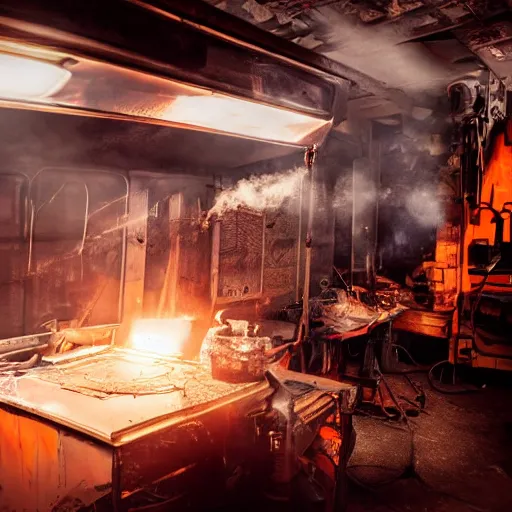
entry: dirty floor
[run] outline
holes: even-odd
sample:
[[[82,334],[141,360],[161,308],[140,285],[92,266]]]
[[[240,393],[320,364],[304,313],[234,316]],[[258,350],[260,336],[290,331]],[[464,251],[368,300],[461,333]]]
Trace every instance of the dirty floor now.
[[[424,413],[409,421],[408,425],[399,425],[364,417],[356,417],[354,422],[357,433],[356,447],[349,464],[352,477],[349,512],[461,512],[465,511],[494,512],[512,512],[512,382],[506,380],[487,385],[476,393],[460,395],[446,395],[431,391],[425,377],[419,374],[413,378],[422,385],[427,395],[427,405]]]

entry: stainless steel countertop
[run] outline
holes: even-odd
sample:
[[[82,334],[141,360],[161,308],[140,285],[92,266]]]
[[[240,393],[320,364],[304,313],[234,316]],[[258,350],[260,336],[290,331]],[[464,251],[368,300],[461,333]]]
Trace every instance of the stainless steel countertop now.
[[[267,381],[253,383],[233,384],[214,380],[206,368],[196,363],[137,352],[132,350],[115,348],[106,352],[75,361],[30,370],[24,376],[0,375],[0,402],[88,435],[114,446],[121,445],[155,431],[195,418],[219,407],[241,400],[264,400],[272,391]]]

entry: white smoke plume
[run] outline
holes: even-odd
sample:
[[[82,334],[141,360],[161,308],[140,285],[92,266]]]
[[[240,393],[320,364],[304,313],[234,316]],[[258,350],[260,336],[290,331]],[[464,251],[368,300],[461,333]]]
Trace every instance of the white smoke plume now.
[[[307,172],[306,168],[302,167],[281,173],[252,176],[248,178],[240,180],[233,186],[220,192],[216,198],[215,203],[208,213],[207,219],[214,215],[221,216],[227,212],[242,207],[248,208],[257,211],[262,211],[266,209],[277,209],[288,199],[297,196],[298,198],[300,183],[302,178]]]
[[[454,66],[434,54],[434,50],[428,51],[416,43],[406,43],[410,35],[396,24],[388,24],[356,23],[333,6],[329,6],[308,10],[310,22],[317,27],[316,32],[322,42],[328,46],[329,50],[324,52],[325,56],[365,73],[393,88],[399,89],[411,94],[439,93],[444,90],[446,84],[470,71],[470,66],[461,64]]]
[[[378,189],[375,183],[369,182],[363,178],[361,174],[351,174],[343,176],[337,180],[335,190],[333,205],[339,215],[344,215],[352,211],[353,200],[355,196],[355,209],[359,213],[374,205],[376,201],[383,201],[388,199],[393,192],[389,187]]]
[[[361,214],[379,202],[391,201],[397,206],[404,206],[413,221],[423,227],[436,227],[442,224],[444,220],[442,200],[434,186],[423,185],[412,188],[401,186],[383,188],[377,189],[375,184],[364,180],[362,176],[344,175],[337,181],[333,204],[337,215],[352,215],[353,207],[357,214]],[[356,186],[352,185],[355,178]]]
[[[434,189],[426,188],[417,188],[412,190],[406,198],[406,202],[405,205],[409,214],[422,226],[427,227],[435,227],[440,225],[444,220],[439,197]]]

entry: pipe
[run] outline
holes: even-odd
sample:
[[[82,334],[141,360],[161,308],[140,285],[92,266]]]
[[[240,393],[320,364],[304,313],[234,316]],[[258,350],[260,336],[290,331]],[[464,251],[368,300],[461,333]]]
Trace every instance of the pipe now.
[[[305,267],[304,280],[303,303],[303,308],[301,325],[304,329],[304,336],[306,339],[309,335],[309,298],[310,292],[311,270],[312,244],[312,233],[314,217],[315,175],[315,168],[314,164],[317,156],[317,147],[316,144],[311,147],[307,148],[305,152],[305,163],[307,167],[309,176],[309,188],[308,217],[307,232],[305,242]]]
[[[43,345],[47,345],[49,340],[45,339],[50,337],[50,333],[45,333],[43,334],[29,335],[5,339],[4,338],[0,344],[0,359],[9,354],[21,350],[35,350]]]
[[[299,202],[298,234],[297,243],[297,259],[296,276],[295,299],[296,303],[300,301],[300,286],[301,264],[301,244],[302,240],[303,218],[303,207],[304,185],[304,177],[302,176],[300,181]]]
[[[501,209],[500,213],[503,219],[502,213],[508,213],[509,215],[508,219],[509,221],[509,242],[511,242],[512,244],[512,209],[508,209],[507,206],[509,206],[512,208],[512,201],[508,201],[503,204],[502,211]]]
[[[158,318],[162,318],[166,307],[171,316],[175,316],[177,293],[177,287],[179,276],[179,268],[181,237],[180,232],[181,228],[180,223],[182,216],[183,203],[184,199],[182,193],[179,193],[169,199],[169,228],[173,221],[178,221],[178,225],[173,252],[172,235],[172,230],[169,233],[171,244],[169,250],[168,262],[164,277],[164,281],[160,296],[157,315]],[[173,198],[175,200],[173,205]]]
[[[504,227],[504,220],[499,211],[494,208],[488,203],[482,202],[476,210],[479,212],[484,211],[490,211],[493,215],[493,219],[496,225],[495,234],[494,246],[499,247],[503,243]]]

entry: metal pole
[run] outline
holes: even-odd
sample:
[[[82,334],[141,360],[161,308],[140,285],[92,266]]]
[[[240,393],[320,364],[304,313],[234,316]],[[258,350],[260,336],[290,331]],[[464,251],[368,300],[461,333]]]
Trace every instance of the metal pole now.
[[[351,453],[351,446],[353,433],[352,416],[348,414],[343,414],[340,402],[342,398],[338,398],[338,412],[340,423],[340,433],[342,441],[339,450],[339,458],[336,470],[336,479],[334,495],[334,505],[333,509],[337,512],[343,512],[347,510],[348,500],[348,483],[347,466]]]
[[[310,289],[311,267],[312,245],[312,233],[314,217],[315,188],[314,173],[315,168],[314,164],[317,156],[317,147],[316,144],[311,147],[307,148],[305,154],[305,163],[308,169],[309,181],[308,223],[305,244],[305,268],[304,281],[303,302],[302,323],[305,338],[309,337],[309,301]]]
[[[297,252],[296,273],[295,301],[299,303],[300,297],[300,288],[301,268],[302,242],[303,220],[303,213],[304,191],[304,176],[302,176],[300,181],[299,200],[299,209],[298,216],[299,214],[298,225]],[[511,239],[512,242],[512,236]]]

